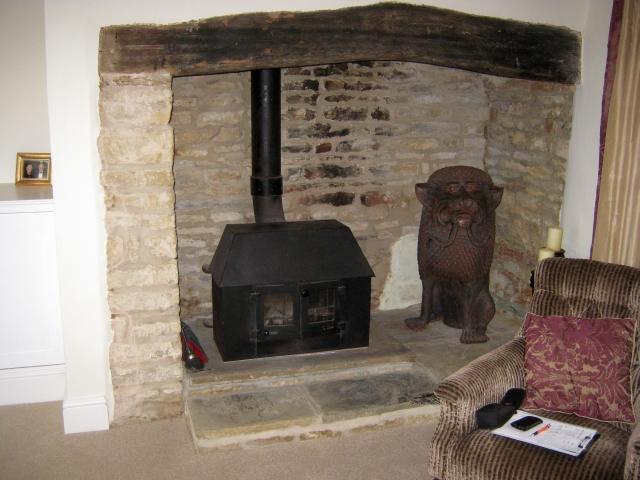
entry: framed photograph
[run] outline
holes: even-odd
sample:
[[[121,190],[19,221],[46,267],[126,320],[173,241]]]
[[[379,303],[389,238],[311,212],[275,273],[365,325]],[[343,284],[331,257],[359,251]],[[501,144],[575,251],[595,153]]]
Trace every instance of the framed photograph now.
[[[16,165],[16,185],[51,185],[51,154],[47,153],[18,153]]]

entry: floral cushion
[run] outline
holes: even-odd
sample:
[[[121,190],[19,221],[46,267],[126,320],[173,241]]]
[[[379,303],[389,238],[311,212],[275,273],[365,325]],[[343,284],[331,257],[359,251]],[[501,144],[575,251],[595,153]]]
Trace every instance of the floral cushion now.
[[[525,409],[540,409],[569,413],[604,421],[635,423],[635,419],[631,399],[630,369],[634,351],[636,319],[588,319],[573,317],[554,316],[542,317],[528,312],[525,321],[525,363],[527,396],[521,407]]]

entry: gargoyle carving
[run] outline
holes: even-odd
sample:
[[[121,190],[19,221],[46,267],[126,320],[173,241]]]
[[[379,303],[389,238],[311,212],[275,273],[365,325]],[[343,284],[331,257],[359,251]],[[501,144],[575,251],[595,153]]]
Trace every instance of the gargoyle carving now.
[[[423,205],[418,242],[418,260],[423,289],[420,317],[405,319],[406,325],[414,331],[424,330],[430,322],[442,319],[447,326],[462,329],[461,343],[482,343],[487,341],[486,328],[495,313],[495,306],[489,291],[489,275],[495,239],[495,210],[501,201],[503,188],[494,186],[491,177],[482,170],[467,166],[452,166],[435,171],[426,183],[418,183],[415,188],[417,197]]]

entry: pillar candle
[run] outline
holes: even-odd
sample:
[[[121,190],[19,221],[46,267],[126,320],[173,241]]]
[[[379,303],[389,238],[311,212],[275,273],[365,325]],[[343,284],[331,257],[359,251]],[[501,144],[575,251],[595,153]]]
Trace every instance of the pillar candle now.
[[[562,248],[562,243],[563,229],[559,227],[548,227],[548,233],[547,238],[546,247],[556,252],[560,251]]]
[[[546,247],[542,247],[544,248],[539,249],[538,262],[542,261],[543,259],[548,258],[554,257],[555,253],[555,251],[550,248]]]

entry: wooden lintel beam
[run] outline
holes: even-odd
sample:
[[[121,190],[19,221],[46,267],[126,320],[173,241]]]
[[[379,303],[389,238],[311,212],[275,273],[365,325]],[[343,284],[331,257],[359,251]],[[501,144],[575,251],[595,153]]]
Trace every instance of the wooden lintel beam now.
[[[138,73],[165,70],[176,76],[224,73],[271,67],[287,67],[375,60],[425,63],[507,77],[571,84],[579,83],[581,64],[581,39],[578,33],[567,28],[471,15],[432,7],[395,3],[381,3],[375,5],[323,11],[304,12],[249,13],[169,25],[134,25],[105,27],[100,31],[100,73]]]

